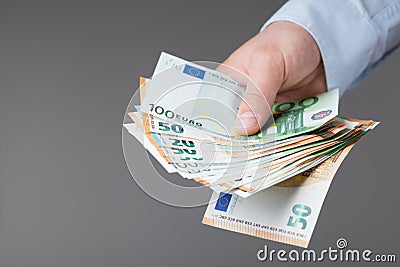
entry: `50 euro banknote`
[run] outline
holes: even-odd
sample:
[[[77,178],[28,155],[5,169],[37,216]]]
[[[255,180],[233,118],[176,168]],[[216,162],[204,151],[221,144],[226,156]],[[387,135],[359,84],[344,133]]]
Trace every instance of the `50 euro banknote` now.
[[[335,173],[355,143],[353,143],[344,149],[315,167],[247,198],[243,198],[235,194],[223,193],[214,192],[203,218],[202,223],[211,226],[261,238],[302,247],[307,247],[309,243],[317,221],[319,214]]]

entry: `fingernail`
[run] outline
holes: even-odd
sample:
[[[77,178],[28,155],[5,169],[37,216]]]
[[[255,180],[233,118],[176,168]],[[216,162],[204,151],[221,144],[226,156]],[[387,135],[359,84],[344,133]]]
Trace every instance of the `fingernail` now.
[[[236,121],[235,126],[234,128],[237,130],[241,130],[253,127],[258,125],[259,121],[257,116],[252,112],[248,111],[243,113],[238,116],[238,120]]]

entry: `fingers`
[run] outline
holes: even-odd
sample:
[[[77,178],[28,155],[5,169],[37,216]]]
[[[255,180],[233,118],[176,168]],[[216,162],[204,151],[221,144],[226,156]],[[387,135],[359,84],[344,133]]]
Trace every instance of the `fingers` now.
[[[248,72],[249,78],[246,84],[246,91],[238,112],[238,117],[234,126],[235,132],[242,135],[251,135],[257,133],[267,121],[271,113],[271,108],[275,100],[277,93],[281,86],[284,75],[284,64],[279,52],[268,49],[262,49],[262,51],[256,51],[250,65],[249,63]]]
[[[256,134],[267,121],[270,115],[272,106],[279,92],[278,100],[294,97],[298,94],[303,95],[313,94],[326,88],[324,81],[325,74],[323,70],[321,72],[321,58],[317,44],[311,35],[300,26],[293,23],[281,21],[273,23],[261,32],[245,43],[230,56],[224,63],[233,67],[247,76],[243,78],[231,72],[230,76],[242,83],[246,85],[246,90],[238,112],[237,120],[234,126],[235,132],[242,135],[249,135]]]
[[[326,79],[323,64],[321,63],[315,70],[315,71],[310,74],[301,81],[290,88],[281,89],[276,98],[275,102],[284,102],[303,99],[313,96],[318,95],[327,91]]]
[[[246,85],[248,81],[248,75],[246,67],[240,61],[235,59],[240,57],[235,57],[231,56],[222,63],[216,68],[216,71],[220,72],[227,75],[228,76],[239,83],[242,84]]]

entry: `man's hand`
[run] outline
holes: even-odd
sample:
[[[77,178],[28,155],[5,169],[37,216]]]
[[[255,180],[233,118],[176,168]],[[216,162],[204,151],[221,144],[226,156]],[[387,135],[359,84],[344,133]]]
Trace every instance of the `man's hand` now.
[[[235,124],[235,131],[242,135],[250,135],[258,132],[260,127],[264,125],[270,115],[267,103],[271,108],[274,102],[282,102],[290,100],[297,100],[322,93],[327,90],[324,68],[318,46],[312,36],[305,30],[301,27],[293,23],[283,22],[275,22],[240,47],[233,53],[228,58],[223,64],[230,66],[238,70],[250,78],[258,88],[254,86],[247,86],[246,92],[244,98],[247,103],[242,102],[238,114],[239,123]]]

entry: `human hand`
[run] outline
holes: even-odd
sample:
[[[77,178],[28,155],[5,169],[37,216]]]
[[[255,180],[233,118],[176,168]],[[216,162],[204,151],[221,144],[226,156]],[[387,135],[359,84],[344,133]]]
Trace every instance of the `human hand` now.
[[[301,99],[316,95],[327,91],[325,73],[319,49],[313,37],[302,27],[290,22],[281,21],[273,23],[244,44],[231,54],[223,64],[230,66],[248,76],[252,83],[248,84],[244,97],[238,112],[238,123],[235,124],[235,130],[238,134],[245,135],[255,134],[264,125],[271,114],[269,110],[272,106],[274,102],[282,102]],[[253,83],[257,86],[248,86]]]

